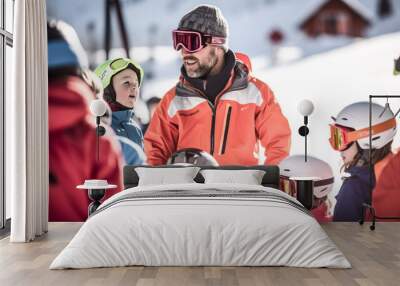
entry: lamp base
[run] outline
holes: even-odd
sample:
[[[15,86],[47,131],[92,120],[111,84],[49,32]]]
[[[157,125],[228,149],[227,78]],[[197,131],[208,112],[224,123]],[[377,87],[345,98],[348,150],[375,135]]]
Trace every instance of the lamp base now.
[[[311,211],[313,204],[313,192],[314,184],[313,180],[297,180],[296,183],[297,200],[301,202],[304,206],[306,208]]]
[[[89,216],[95,212],[100,205],[101,204],[100,200],[104,197],[106,190],[107,189],[88,189],[88,195],[89,197],[92,201],[88,207],[88,216]]]
[[[299,135],[303,136],[304,137],[308,135],[309,133],[309,128],[307,126],[303,125],[304,126],[299,127],[298,131]]]

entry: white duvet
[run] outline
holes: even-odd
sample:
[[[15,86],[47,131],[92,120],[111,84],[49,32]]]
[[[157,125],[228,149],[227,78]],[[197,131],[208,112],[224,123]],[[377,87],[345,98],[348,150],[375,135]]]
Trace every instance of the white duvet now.
[[[135,265],[156,266],[279,266],[351,268],[350,264],[341,252],[330,239],[317,222],[296,200],[282,192],[275,189],[252,185],[212,184],[195,184],[189,184],[137,187],[126,190],[110,198],[101,205],[97,212],[86,221],[72,240],[50,265],[50,269],[106,267]]]

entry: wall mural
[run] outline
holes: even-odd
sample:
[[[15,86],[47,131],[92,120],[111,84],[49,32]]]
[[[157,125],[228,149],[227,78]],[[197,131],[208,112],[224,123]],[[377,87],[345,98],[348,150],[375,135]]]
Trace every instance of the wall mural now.
[[[372,94],[400,95],[400,80],[394,76],[400,73],[400,59],[393,61],[399,51],[389,50],[382,42],[389,42],[393,48],[400,43],[400,36],[386,29],[377,16],[372,18],[351,5],[342,6],[338,0],[334,6],[305,9],[300,28],[292,18],[287,18],[288,28],[281,23],[282,29],[272,28],[277,19],[272,16],[263,33],[254,31],[259,19],[263,19],[261,11],[274,10],[286,15],[289,11],[278,3],[259,3],[259,12],[252,10],[243,12],[256,18],[251,29],[239,27],[243,20],[234,18],[232,9],[217,1],[217,6],[197,6],[197,1],[166,8],[164,12],[157,11],[160,21],[133,20],[128,12],[146,11],[147,1],[126,1],[114,6],[106,1],[97,1],[110,5],[105,20],[101,10],[89,13],[86,20],[77,16],[78,11],[68,7],[61,1],[51,1],[48,5],[50,180],[49,221],[85,221],[90,213],[94,213],[101,202],[124,189],[123,167],[129,165],[214,166],[239,165],[243,166],[276,165],[280,168],[279,190],[300,201],[320,223],[332,221],[358,221],[363,218],[372,220],[371,206],[378,218],[392,217],[395,222],[400,216],[400,153],[396,152],[398,145],[397,123],[400,107],[400,100],[393,98],[367,101]],[[369,46],[384,50],[379,59],[369,58]],[[116,13],[118,26],[113,25],[113,9],[125,13]],[[367,5],[365,10],[374,15],[374,9]],[[168,12],[171,16],[161,25]]]

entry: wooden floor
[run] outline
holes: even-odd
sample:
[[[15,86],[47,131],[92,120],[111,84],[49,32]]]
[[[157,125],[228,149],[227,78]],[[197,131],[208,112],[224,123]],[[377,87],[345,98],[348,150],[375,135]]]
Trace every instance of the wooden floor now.
[[[8,237],[0,241],[0,286],[35,285],[66,285],[70,286],[81,285],[132,285],[143,286],[164,285],[168,286],[191,285],[224,285],[228,286],[243,285],[255,286],[268,285],[382,285],[400,285],[400,223],[377,223],[377,229],[373,232],[369,230],[368,225],[360,226],[356,223],[331,223],[323,226],[327,233],[343,252],[354,268],[348,270],[328,269],[312,269],[281,267],[132,267],[77,270],[48,270],[50,263],[74,235],[80,227],[80,223],[51,223],[48,234],[32,243],[24,244],[9,243]]]

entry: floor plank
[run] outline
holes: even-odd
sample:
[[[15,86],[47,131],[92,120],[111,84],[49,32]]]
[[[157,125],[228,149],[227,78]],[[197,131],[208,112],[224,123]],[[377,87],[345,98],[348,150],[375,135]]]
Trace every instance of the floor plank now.
[[[373,232],[369,230],[368,225],[360,226],[356,223],[331,223],[322,226],[329,236],[343,252],[352,264],[353,269],[315,269],[280,267],[146,267],[142,266],[77,270],[65,270],[49,271],[48,267],[57,254],[62,250],[80,228],[81,223],[50,223],[49,233],[31,243],[10,243],[8,238],[0,240],[0,285],[5,286],[10,285],[64,285],[68,286],[77,285],[125,285],[148,286],[178,286],[182,285],[209,286],[224,285],[233,286],[300,285],[310,286],[329,285],[387,286],[400,285],[398,275],[400,271],[400,223],[377,223],[377,229]]]

